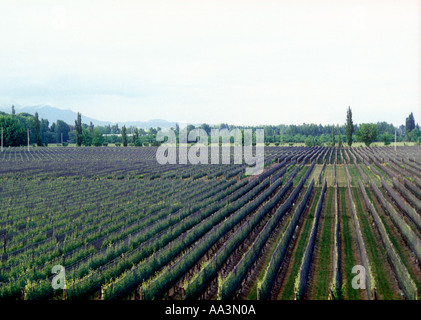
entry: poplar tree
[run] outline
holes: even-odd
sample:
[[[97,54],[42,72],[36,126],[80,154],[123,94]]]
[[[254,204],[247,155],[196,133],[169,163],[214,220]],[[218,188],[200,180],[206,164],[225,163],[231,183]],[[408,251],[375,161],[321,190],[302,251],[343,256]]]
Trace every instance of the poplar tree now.
[[[41,146],[42,144],[41,136],[40,131],[40,123],[38,114],[36,111],[34,121],[35,138],[37,146]]]
[[[406,133],[406,137],[407,141],[410,141],[410,135],[409,135],[412,130],[415,129],[415,122],[414,117],[412,111],[411,114],[406,118],[405,129]]]
[[[121,130],[122,140],[124,148],[125,147],[127,147],[127,137],[126,128],[124,125]]]
[[[353,129],[354,131],[352,116],[352,112],[349,105],[347,112],[346,127],[346,133],[347,143],[350,148],[352,144],[352,139]]]
[[[76,138],[76,142],[77,146],[81,146],[82,142],[82,126],[81,115],[78,111],[77,118],[77,120],[75,122]]]

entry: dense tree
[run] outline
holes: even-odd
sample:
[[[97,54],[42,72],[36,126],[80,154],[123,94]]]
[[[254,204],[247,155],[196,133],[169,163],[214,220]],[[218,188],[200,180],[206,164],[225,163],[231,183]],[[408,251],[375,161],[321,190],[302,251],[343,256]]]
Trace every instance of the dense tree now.
[[[121,131],[118,126],[118,123],[114,125],[111,127],[111,133],[116,134],[120,134],[121,132]]]
[[[0,128],[3,127],[3,135],[4,143],[3,141],[5,147],[12,146],[16,146],[25,145],[26,141],[26,131],[20,121],[15,117],[9,115],[5,116],[1,115],[0,118]]]
[[[102,146],[104,142],[104,140],[103,136],[101,132],[98,128],[94,128],[92,134],[92,145],[97,146]]]
[[[320,142],[318,138],[313,136],[311,136],[309,135],[305,140],[305,142],[304,140],[306,146],[316,146],[320,145]]]
[[[416,142],[420,142],[421,134],[421,132],[418,128],[414,128],[408,135],[410,141]]]
[[[69,137],[70,128],[68,124],[61,120],[57,120],[57,123],[55,127],[55,131],[57,135],[57,142],[66,142],[68,141]],[[62,140],[63,137],[63,141]]]
[[[352,137],[354,129],[354,127],[352,117],[352,112],[350,106],[349,106],[347,111],[346,126],[346,133],[347,143],[350,148],[352,144]]]
[[[152,128],[149,128],[148,132],[150,133],[148,134],[155,135],[156,135],[158,131],[160,128],[158,127],[157,129],[150,127]]]
[[[363,123],[365,124],[361,124],[357,133],[358,139],[363,142],[364,142],[366,146],[369,146],[372,142],[376,141],[378,134],[378,128],[375,124],[369,123]]]
[[[15,108],[13,104],[12,107],[12,115],[14,116],[16,112],[15,113]]]
[[[336,142],[335,139],[335,135],[334,126],[332,126],[332,142],[331,142],[333,147],[335,147]]]
[[[211,131],[211,127],[207,124],[206,123],[202,124],[200,128],[204,130],[205,130],[205,132],[209,135]]]
[[[141,146],[142,144],[141,139],[140,141],[140,136],[139,129],[137,128],[134,129],[133,138],[133,142],[135,146]]]
[[[92,136],[89,130],[87,129],[83,129],[82,134],[82,145],[87,146],[91,146],[92,144]]]
[[[391,141],[392,141],[393,137],[390,133],[386,132],[387,133],[383,133],[380,137],[380,138],[384,143],[385,146],[390,145]]]

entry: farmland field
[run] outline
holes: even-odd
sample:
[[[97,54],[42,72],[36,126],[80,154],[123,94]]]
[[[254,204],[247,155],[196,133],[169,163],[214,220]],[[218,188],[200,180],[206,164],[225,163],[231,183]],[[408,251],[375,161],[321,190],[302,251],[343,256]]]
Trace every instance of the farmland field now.
[[[189,164],[157,164],[155,147],[91,147],[71,148],[59,147],[37,148],[5,148],[0,155],[0,299],[26,300],[49,299],[134,299],[138,300],[161,299],[236,299],[243,300],[266,299],[352,300],[383,299],[417,299],[421,284],[421,148],[417,146],[375,147],[350,148],[316,147],[265,147],[265,171],[257,176],[245,176],[246,164],[195,165]],[[52,268],[58,265],[65,267],[66,289],[54,289]],[[365,288],[353,288],[354,266],[363,266],[366,275]]]

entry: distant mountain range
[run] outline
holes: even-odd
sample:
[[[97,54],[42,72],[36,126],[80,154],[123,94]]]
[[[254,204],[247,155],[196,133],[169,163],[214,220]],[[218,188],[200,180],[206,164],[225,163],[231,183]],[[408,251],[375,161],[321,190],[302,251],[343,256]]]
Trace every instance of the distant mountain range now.
[[[49,123],[56,122],[57,120],[61,120],[73,126],[78,114],[70,109],[64,110],[47,105],[39,105],[37,106],[27,106],[23,107],[15,106],[15,113],[28,113],[34,115],[37,111],[40,118],[48,119]],[[127,127],[133,126],[146,129],[151,127],[156,128],[158,127],[163,128],[168,128],[177,126],[175,122],[169,122],[165,120],[159,119],[155,119],[147,121],[138,121],[120,122],[102,121],[98,120],[82,115],[82,122],[88,124],[91,122],[95,125],[105,126],[109,124],[114,126],[117,122],[120,128],[124,125]],[[4,107],[0,107],[0,111],[2,111],[11,114],[11,107],[6,108]]]

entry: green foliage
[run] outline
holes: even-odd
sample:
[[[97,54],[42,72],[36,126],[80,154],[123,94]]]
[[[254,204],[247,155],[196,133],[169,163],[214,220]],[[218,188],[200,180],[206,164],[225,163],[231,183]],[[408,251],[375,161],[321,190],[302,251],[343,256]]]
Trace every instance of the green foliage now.
[[[388,133],[383,133],[385,134],[382,134],[380,138],[384,143],[385,146],[390,145],[391,141],[392,141],[393,137],[392,135]]]
[[[417,142],[421,141],[421,130],[417,128],[413,128],[408,134],[409,141],[416,142]]]
[[[306,146],[317,146],[321,145],[320,141],[319,141],[318,137],[308,136],[305,140],[305,142],[304,140]]]
[[[92,144],[95,146],[102,146],[104,144],[104,140],[103,136],[101,132],[98,128],[94,128],[93,131],[92,140]]]
[[[76,140],[77,147],[82,145],[83,136],[82,135],[83,133],[82,128],[82,124],[81,115],[78,111],[77,118],[77,119],[75,122]]]
[[[87,146],[91,146],[92,144],[92,137],[89,131],[90,130],[83,129],[82,136],[82,145]]]
[[[361,124],[357,133],[357,136],[360,141],[364,142],[366,146],[370,146],[372,142],[376,141],[378,134],[378,129],[376,125],[371,123],[363,123],[365,124]]]
[[[57,120],[57,122],[54,126],[52,125],[53,130],[56,134],[57,139],[56,141],[58,142],[62,142],[62,136],[63,138],[63,142],[65,142],[69,139],[69,135],[70,129],[68,124],[61,120]]]
[[[4,147],[25,145],[26,139],[26,131],[19,120],[15,117],[11,116],[0,116],[0,131],[3,126],[3,133],[4,143]]]

